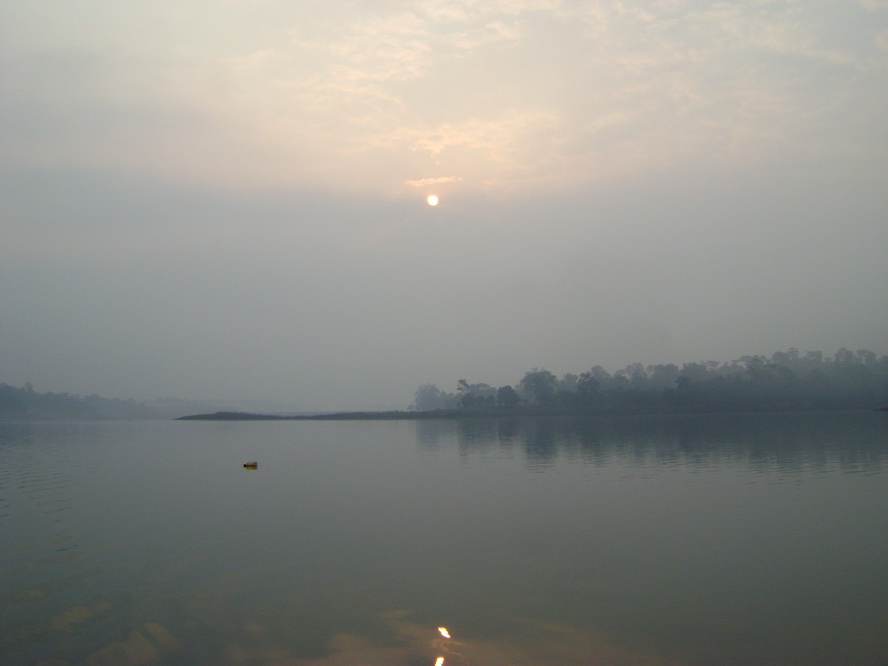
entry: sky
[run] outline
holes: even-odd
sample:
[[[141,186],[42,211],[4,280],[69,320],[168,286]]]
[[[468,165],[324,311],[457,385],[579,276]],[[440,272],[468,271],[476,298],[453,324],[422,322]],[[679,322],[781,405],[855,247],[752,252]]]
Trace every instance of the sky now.
[[[52,391],[141,399],[275,400],[298,410],[406,408],[421,383],[454,391],[458,380],[515,385],[531,367],[578,374],[592,367],[734,359],[796,347],[831,354],[842,347],[888,353],[888,0],[585,1],[569,0],[155,0],[3,0],[0,17],[0,382]]]

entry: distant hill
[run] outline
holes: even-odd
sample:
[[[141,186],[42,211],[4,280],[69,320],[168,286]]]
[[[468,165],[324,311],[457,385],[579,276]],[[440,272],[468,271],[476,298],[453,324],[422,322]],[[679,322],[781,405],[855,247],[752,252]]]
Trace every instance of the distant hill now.
[[[156,420],[173,419],[215,406],[210,403],[186,401],[175,399],[158,399],[150,401],[139,401],[107,398],[94,394],[84,396],[70,393],[36,392],[29,383],[19,388],[0,382],[0,420]]]

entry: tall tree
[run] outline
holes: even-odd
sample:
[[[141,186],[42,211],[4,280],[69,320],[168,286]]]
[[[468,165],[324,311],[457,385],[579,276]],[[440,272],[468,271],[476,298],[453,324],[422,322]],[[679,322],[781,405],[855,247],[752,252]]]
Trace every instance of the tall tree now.
[[[541,405],[549,404],[553,401],[557,384],[557,378],[554,374],[547,370],[534,368],[526,373],[520,382],[520,386],[523,392],[533,401]]]

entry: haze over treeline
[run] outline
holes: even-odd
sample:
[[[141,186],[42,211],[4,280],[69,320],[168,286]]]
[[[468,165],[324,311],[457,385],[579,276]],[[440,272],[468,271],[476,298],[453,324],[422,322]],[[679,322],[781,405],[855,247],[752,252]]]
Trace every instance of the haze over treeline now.
[[[0,420],[58,420],[62,419],[79,420],[130,420],[169,419],[204,410],[225,408],[226,404],[209,401],[190,401],[171,398],[160,398],[144,401],[137,401],[130,398],[109,398],[95,394],[83,395],[66,392],[39,392],[29,383],[18,387],[0,382]]]
[[[867,350],[853,351],[843,348],[831,356],[818,351],[803,352],[794,348],[769,355],[747,355],[731,361],[704,361],[679,364],[644,364],[637,361],[611,373],[598,364],[577,373],[566,373],[559,377],[545,368],[531,368],[516,383],[497,386],[459,378],[452,392],[427,382],[416,389],[409,411],[457,410],[467,413],[489,410],[617,411],[626,412],[875,409],[888,407],[888,358]],[[283,403],[253,401],[248,394],[232,402],[196,399],[158,398],[143,401],[63,392],[39,392],[29,383],[19,387],[0,382],[0,420],[39,419],[165,419],[212,411],[255,411],[283,414],[305,413]]]
[[[560,377],[542,367],[529,370],[516,385],[495,386],[458,379],[455,392],[447,392],[430,383],[417,388],[411,409],[422,411],[442,409],[482,410],[486,408],[516,408],[523,405],[542,409],[660,411],[721,411],[819,409],[870,409],[888,406],[888,356],[877,356],[873,351],[840,349],[833,357],[816,350],[802,353],[795,348],[765,356],[751,355],[727,362],[713,361],[648,365],[636,362],[612,373],[597,365],[578,374],[567,373]]]

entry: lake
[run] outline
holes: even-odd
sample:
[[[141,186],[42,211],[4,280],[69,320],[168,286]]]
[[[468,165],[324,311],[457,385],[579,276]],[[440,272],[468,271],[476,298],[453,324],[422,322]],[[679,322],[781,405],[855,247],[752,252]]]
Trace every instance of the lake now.
[[[0,534],[3,538],[0,601],[0,661],[4,664],[244,664],[434,666],[645,664],[884,664],[888,655],[888,412],[841,412],[637,417],[412,421],[134,422],[0,423]]]

